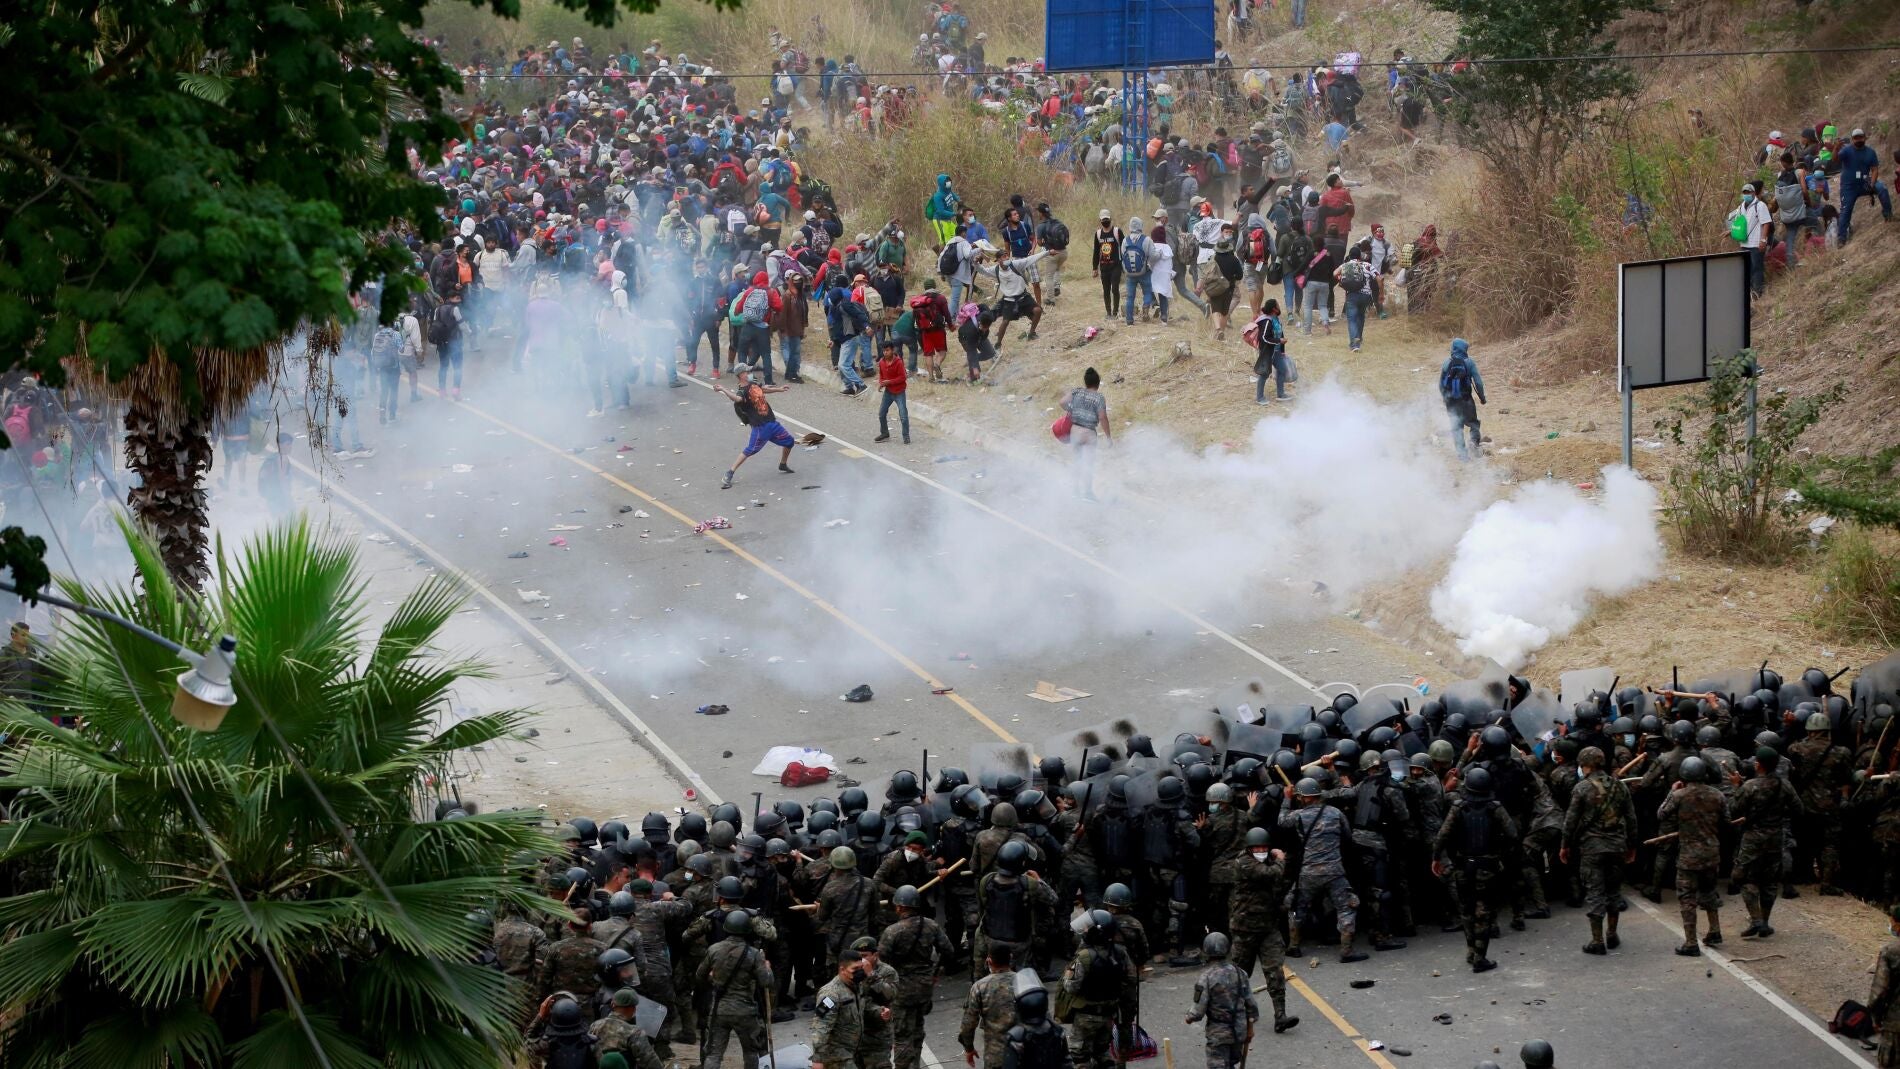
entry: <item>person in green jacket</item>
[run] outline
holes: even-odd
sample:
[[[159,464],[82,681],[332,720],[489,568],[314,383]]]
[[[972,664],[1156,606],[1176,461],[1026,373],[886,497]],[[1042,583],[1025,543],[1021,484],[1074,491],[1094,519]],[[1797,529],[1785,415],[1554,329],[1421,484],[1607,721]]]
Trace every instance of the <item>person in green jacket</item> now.
[[[950,176],[945,173],[937,175],[937,189],[926,205],[925,215],[935,234],[939,248],[948,244],[955,235],[955,224],[961,204],[960,199],[953,189]]]

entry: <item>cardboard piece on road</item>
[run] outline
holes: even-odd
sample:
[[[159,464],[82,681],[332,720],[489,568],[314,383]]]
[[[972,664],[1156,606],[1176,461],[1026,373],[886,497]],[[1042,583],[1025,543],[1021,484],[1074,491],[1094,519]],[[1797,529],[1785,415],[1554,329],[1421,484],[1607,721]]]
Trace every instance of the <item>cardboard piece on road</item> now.
[[[1065,687],[1059,687],[1052,683],[1038,680],[1034,690],[1026,696],[1052,704],[1083,699],[1091,696],[1090,692],[1085,692]]]

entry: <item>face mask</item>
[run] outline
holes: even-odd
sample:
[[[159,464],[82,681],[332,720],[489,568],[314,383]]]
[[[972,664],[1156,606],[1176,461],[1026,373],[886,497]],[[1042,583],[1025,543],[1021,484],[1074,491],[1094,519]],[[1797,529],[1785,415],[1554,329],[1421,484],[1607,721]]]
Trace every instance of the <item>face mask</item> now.
[[[1258,862],[1264,863],[1268,861],[1271,854],[1267,851],[1257,851],[1252,853],[1252,857]]]
[[[921,851],[907,848],[904,852],[906,859],[913,862],[920,860],[923,855]]]
[[[1218,814],[1223,809],[1223,805],[1220,803],[1209,803],[1209,810],[1210,814]]]
[[[1744,205],[1752,205],[1756,198],[1751,194],[1743,196],[1742,200]]]
[[[1636,736],[1633,734],[1626,734],[1621,738],[1625,746],[1633,748],[1636,744]]]
[[[683,875],[684,882],[692,882],[696,877],[695,873],[688,872]]]

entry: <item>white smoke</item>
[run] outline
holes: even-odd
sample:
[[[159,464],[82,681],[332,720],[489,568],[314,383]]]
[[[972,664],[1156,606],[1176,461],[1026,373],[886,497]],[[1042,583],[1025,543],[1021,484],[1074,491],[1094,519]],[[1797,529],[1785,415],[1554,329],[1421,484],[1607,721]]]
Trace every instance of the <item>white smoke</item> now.
[[[1596,597],[1621,595],[1656,577],[1664,554],[1655,518],[1656,490],[1626,467],[1605,467],[1601,501],[1592,501],[1568,485],[1543,480],[1524,487],[1516,496],[1485,508],[1462,537],[1446,576],[1431,594],[1433,619],[1459,637],[1459,649],[1468,656],[1487,656],[1512,671],[1523,666],[1531,653],[1578,625]]]

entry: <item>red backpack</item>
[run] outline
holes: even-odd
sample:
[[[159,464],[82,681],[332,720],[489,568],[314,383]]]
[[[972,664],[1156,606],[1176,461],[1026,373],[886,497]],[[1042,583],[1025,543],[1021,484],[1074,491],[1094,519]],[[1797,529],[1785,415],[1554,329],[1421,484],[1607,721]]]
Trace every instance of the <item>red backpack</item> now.
[[[910,299],[909,305],[913,312],[916,329],[920,332],[935,331],[943,328],[942,310],[932,294],[920,294]]]
[[[1270,245],[1265,227],[1254,227],[1249,229],[1246,239],[1245,256],[1247,263],[1257,265],[1266,263],[1269,258]]]

